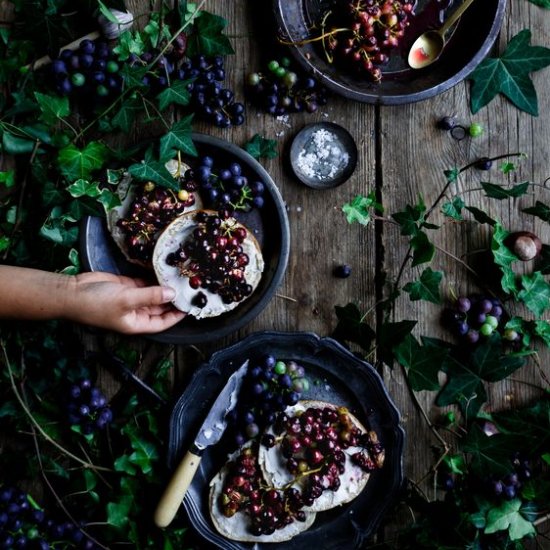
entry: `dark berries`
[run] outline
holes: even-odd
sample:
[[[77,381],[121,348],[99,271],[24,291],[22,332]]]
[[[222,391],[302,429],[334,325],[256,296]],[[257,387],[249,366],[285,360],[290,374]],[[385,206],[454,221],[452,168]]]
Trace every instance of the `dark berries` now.
[[[451,130],[457,126],[457,122],[455,118],[450,116],[446,116],[438,120],[437,125],[438,128],[446,131],[450,131]]]
[[[346,264],[342,264],[335,267],[333,271],[334,276],[340,278],[348,278],[351,274],[352,270],[350,266]]]
[[[490,158],[486,157],[482,157],[475,163],[475,167],[480,170],[486,171],[491,169],[493,162]]]

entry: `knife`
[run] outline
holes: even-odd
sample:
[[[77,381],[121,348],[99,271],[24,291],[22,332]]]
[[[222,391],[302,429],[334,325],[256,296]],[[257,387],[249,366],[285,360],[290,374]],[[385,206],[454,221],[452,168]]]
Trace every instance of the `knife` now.
[[[191,448],[179,464],[161,498],[154,514],[154,521],[157,526],[163,528],[168,526],[174,518],[191,483],[200,463],[203,453],[206,448],[219,442],[225,430],[227,423],[227,414],[236,406],[239,391],[248,367],[248,359],[230,377],[213,404],[196,437]]]

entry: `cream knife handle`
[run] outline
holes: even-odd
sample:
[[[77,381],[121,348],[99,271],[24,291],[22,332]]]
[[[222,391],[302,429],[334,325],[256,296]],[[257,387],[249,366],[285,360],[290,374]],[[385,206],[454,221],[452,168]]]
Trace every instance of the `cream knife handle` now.
[[[154,521],[157,526],[161,528],[167,527],[173,520],[192,481],[202,458],[190,451],[188,451],[178,466],[164,492],[156,509],[154,517]]]

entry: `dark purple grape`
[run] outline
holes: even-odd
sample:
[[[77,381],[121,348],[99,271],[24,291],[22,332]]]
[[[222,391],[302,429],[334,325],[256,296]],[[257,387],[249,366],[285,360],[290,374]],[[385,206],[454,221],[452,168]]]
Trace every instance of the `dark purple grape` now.
[[[469,311],[471,307],[471,303],[469,299],[466,297],[460,296],[457,300],[456,305],[456,309],[460,312],[465,313]]]

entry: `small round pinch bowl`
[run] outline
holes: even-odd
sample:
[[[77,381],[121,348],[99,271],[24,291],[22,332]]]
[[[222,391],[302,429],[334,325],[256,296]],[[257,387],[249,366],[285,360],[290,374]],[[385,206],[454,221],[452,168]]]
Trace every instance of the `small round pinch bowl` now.
[[[239,162],[246,174],[262,181],[265,186],[264,198],[265,202],[261,209],[253,209],[248,212],[237,212],[234,217],[249,229],[259,244],[265,264],[261,279],[253,294],[234,309],[218,316],[205,319],[198,319],[188,316],[175,326],[161,333],[148,336],[160,342],[179,344],[195,344],[222,338],[240,329],[260,314],[272,299],[283,278],[288,262],[290,243],[288,219],[284,203],[276,184],[261,164],[241,148],[227,141],[208,135],[194,133],[192,138],[200,156],[207,155],[213,157],[216,163]],[[103,218],[90,216],[83,220],[80,245],[82,262],[85,269],[89,271],[102,271],[136,277],[141,277],[154,283],[155,277],[152,269],[147,270],[129,262],[115,244]],[[185,156],[183,160],[192,167],[195,161],[192,157]]]
[[[363,548],[368,538],[378,526],[384,514],[396,499],[403,483],[403,460],[404,432],[400,424],[400,415],[376,370],[331,338],[322,338],[313,333],[265,331],[252,334],[236,344],[213,354],[208,362],[197,369],[184,392],[174,406],[170,421],[167,462],[171,472],[192,444],[213,403],[231,375],[247,360],[255,361],[269,353],[281,361],[294,361],[303,366],[310,385],[303,398],[323,401],[346,407],[365,425],[376,431],[385,450],[384,467],[373,471],[363,491],[351,502],[317,514],[314,522],[308,529],[286,542],[272,543],[259,542],[248,543],[231,540],[217,532],[210,517],[209,483],[227,460],[228,452],[222,441],[204,451],[200,465],[183,500],[183,505],[192,524],[200,536],[205,539],[205,548],[220,548],[224,550],[300,550],[319,547],[325,550],[351,550]]]
[[[350,133],[340,125],[330,122],[320,122],[306,125],[294,137],[289,151],[291,167],[297,179],[309,187],[316,189],[327,189],[339,186],[349,179],[356,167],[358,155],[356,143]]]

